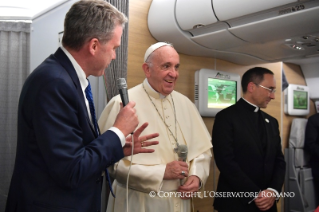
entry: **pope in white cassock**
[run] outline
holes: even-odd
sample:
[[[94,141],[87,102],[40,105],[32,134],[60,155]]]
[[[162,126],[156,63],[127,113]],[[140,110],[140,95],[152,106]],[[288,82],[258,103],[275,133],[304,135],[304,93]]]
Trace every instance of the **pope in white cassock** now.
[[[142,136],[156,132],[160,134],[158,138],[159,145],[151,147],[155,149],[155,153],[134,155],[129,177],[128,204],[129,212],[186,212],[191,211],[192,207],[191,200],[195,192],[202,191],[209,175],[211,156],[211,138],[195,106],[188,98],[174,90],[175,84],[178,78],[179,74],[178,70],[180,63],[178,54],[171,44],[160,42],[149,47],[146,51],[142,67],[145,73],[146,78],[142,84],[136,86],[128,91],[129,100],[136,102],[135,108],[140,123],[148,122],[149,126],[143,131]],[[126,212],[126,182],[131,159],[130,157],[125,157],[109,169],[111,175],[114,179],[113,188],[116,198],[110,195],[107,208],[107,212]],[[98,123],[102,133],[112,126],[119,111],[121,99],[119,95],[111,99],[102,113]],[[180,145],[187,145],[188,152],[186,161],[179,161],[178,155],[174,149]],[[165,192],[175,192],[176,196]],[[184,182],[181,186],[180,178]],[[149,192],[156,194],[154,197]]]

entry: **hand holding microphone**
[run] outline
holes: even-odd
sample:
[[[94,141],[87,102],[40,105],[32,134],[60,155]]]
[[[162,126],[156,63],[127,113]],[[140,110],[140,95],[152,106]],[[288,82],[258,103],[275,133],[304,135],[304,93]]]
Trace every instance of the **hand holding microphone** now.
[[[177,153],[179,161],[181,161],[186,162],[188,151],[188,149],[186,145],[179,145],[177,148]],[[183,179],[180,179],[180,185],[183,185]],[[185,171],[182,171],[181,174],[185,176]]]
[[[166,163],[166,167],[163,180],[164,179],[165,180],[180,179],[181,180],[188,176],[188,164],[185,162],[187,158],[187,153],[188,153],[186,145],[179,145],[179,147],[174,151],[177,153],[178,157],[178,161],[173,161],[167,164]]]
[[[118,82],[118,87],[122,101],[123,107],[120,111],[117,117],[113,126],[118,128],[118,129],[122,131],[125,137],[132,133],[136,128],[138,125],[139,121],[134,108],[135,106],[135,102],[131,101],[131,102],[128,101],[128,97],[127,88],[126,82],[124,78],[119,78],[117,82]]]
[[[183,179],[180,179],[180,186],[177,191],[179,192],[186,193],[184,192],[188,193],[188,197],[187,195],[184,195],[180,198],[183,199],[190,199],[191,197],[190,193],[197,192],[199,188],[200,182],[200,180],[198,176],[192,175],[188,177],[188,170],[187,168],[187,175],[182,172],[181,174],[188,178],[186,182],[184,184]],[[187,158],[188,150],[187,146],[185,145],[180,145],[176,148],[176,152],[178,156],[179,160],[185,162]]]

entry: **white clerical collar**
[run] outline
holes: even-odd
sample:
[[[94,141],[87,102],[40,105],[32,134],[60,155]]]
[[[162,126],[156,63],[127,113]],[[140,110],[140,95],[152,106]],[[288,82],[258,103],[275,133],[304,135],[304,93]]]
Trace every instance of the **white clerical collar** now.
[[[63,51],[67,56],[71,62],[74,68],[79,79],[82,90],[84,92],[86,88],[88,85],[88,81],[86,77],[86,75],[82,68],[81,67],[70,53],[62,46],[61,47],[61,48]]]
[[[147,78],[143,81],[145,81],[145,83],[147,86],[152,92],[153,93],[157,93],[158,94],[160,99],[163,99],[167,97],[165,96],[153,89],[151,85],[149,83],[147,79]]]
[[[251,103],[242,97],[243,101],[244,100],[249,104],[255,107],[255,108],[254,112],[258,112],[259,108],[259,107]]]

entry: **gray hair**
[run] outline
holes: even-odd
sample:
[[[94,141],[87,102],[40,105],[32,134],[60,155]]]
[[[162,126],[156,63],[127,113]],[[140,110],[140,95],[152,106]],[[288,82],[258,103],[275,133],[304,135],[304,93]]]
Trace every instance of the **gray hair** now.
[[[97,38],[101,43],[105,43],[111,39],[113,35],[113,31],[117,25],[122,25],[123,28],[128,19],[125,15],[119,11],[112,5],[102,0],[80,0],[72,5],[70,9],[67,13],[64,22],[64,32],[63,36],[62,41],[63,46],[78,50],[89,40],[93,38]]]

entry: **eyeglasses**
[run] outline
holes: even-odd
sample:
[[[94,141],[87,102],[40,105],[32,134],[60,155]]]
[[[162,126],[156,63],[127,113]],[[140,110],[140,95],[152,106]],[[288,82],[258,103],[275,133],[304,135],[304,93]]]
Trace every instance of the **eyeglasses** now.
[[[276,89],[274,89],[268,88],[259,84],[254,83],[254,84],[263,88],[267,90],[271,93],[275,93],[276,91]]]

